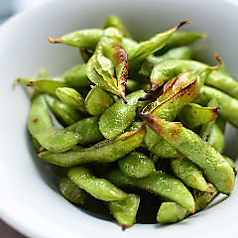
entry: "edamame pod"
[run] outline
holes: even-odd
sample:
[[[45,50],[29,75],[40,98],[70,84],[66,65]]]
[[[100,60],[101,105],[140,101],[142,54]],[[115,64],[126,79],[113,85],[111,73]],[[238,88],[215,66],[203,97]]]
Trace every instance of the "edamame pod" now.
[[[124,36],[128,37],[129,36],[131,35],[128,32],[128,31],[119,18],[115,15],[109,15],[106,20],[104,24],[104,28],[112,27],[116,28],[122,32]]]
[[[170,165],[172,169],[172,170],[177,177],[183,181],[183,183],[192,188],[202,191],[210,192],[210,189],[209,191],[208,186],[203,176],[202,172],[199,168],[199,167],[189,160],[181,156],[175,159],[171,159],[170,161]]]
[[[193,129],[203,124],[205,124],[216,119],[219,113],[219,108],[217,107],[203,107],[199,105],[194,103],[191,103],[187,105],[179,112],[178,117],[187,128],[192,129]]]
[[[98,142],[104,139],[99,129],[98,122],[98,118],[96,117],[88,117],[90,118],[85,118],[76,122],[65,129],[76,132],[77,133],[79,140],[78,144],[84,145],[93,144]]]
[[[69,150],[77,144],[79,140],[77,134],[73,132],[62,129],[57,129],[53,127],[52,119],[51,119],[45,99],[44,95],[37,95],[32,99],[32,104],[28,118],[28,129],[32,136],[39,142],[41,146],[50,151],[55,152],[61,152]]]
[[[89,148],[76,150],[77,151],[70,151],[63,153],[52,153],[48,152],[40,153],[39,157],[51,163],[64,167],[71,167],[76,165],[83,164],[95,161],[105,163],[110,163],[115,161],[118,159],[123,157],[130,152],[141,145],[143,141],[146,132],[146,128],[143,126],[137,131],[133,131],[125,133],[114,140],[110,141],[107,140],[99,143]]]
[[[166,44],[174,32],[176,31],[185,24],[187,24],[190,22],[188,21],[183,21],[178,24],[178,25],[171,29],[165,32],[159,33],[154,36],[148,40],[143,42],[140,42],[135,48],[133,55],[131,55],[129,59],[130,63],[130,67],[133,69],[137,65],[144,60],[150,55],[157,51],[166,45]]]
[[[57,97],[63,102],[69,105],[70,105],[75,108],[80,110],[82,112],[86,113],[85,105],[84,100],[84,99],[80,93],[76,90],[72,88],[66,87],[58,87],[55,92]]]
[[[81,64],[83,65],[77,65],[72,68],[66,72],[63,76],[64,79],[68,86],[75,87],[84,87],[89,86],[91,82],[90,81],[87,76],[86,64]]]
[[[167,52],[164,54],[160,56],[151,56],[147,57],[145,61],[142,64],[139,73],[145,76],[145,77],[149,77],[153,68],[155,65],[160,63],[165,60],[170,59],[183,60],[187,60],[191,58],[192,53],[192,49],[190,47],[182,46],[184,47],[179,47],[171,49]]]
[[[134,119],[136,115],[136,108],[139,103],[139,98],[140,98],[146,95],[145,94],[143,90],[139,90],[130,94],[126,97],[127,103],[126,105],[123,101],[124,100],[119,100],[107,109],[104,111],[99,120],[99,128],[104,137],[110,139],[114,138],[125,130],[131,123]]]
[[[164,224],[170,223],[174,223],[183,220],[186,216],[190,215],[189,214],[186,209],[179,205],[173,202],[163,202],[160,207],[157,214],[157,221],[160,223],[166,223]],[[195,194],[195,202],[196,212],[197,212],[204,209],[207,205],[218,193],[218,191],[210,184],[208,184],[209,189],[213,192],[212,193],[202,192],[197,191]]]
[[[88,113],[94,116],[98,116],[102,114],[106,109],[110,107],[110,106],[113,102],[113,98],[108,93],[98,86],[93,86],[92,88],[87,95],[85,99],[85,106]]]
[[[81,119],[82,119],[82,116],[78,110],[77,110],[73,107],[64,103],[53,97],[48,95],[46,95],[46,101],[48,105],[49,108],[60,123],[65,126],[65,125],[67,126],[72,124]]]
[[[173,34],[167,43],[164,48],[157,52],[160,53],[160,54],[172,48],[182,46],[190,45],[201,39],[206,38],[207,35],[204,33],[193,31],[184,31],[180,30],[182,31],[178,31]]]
[[[175,77],[181,73],[182,73],[190,71],[198,71],[209,67],[209,66],[203,63],[197,61],[191,60],[165,60],[159,64],[154,67],[152,72],[151,75],[151,82],[152,88],[160,87],[161,86],[170,79]],[[208,75],[205,79],[205,84],[207,84],[217,88],[218,89],[232,96],[233,97],[238,98],[238,82],[234,79],[227,75],[217,71],[213,70],[210,75]]]
[[[159,105],[151,110],[152,115],[153,115],[165,120],[171,121],[175,119],[178,113],[184,106],[192,101],[197,97],[198,93],[198,84],[196,80],[196,79],[191,82],[187,79],[186,86],[180,87],[183,85],[180,85],[178,92],[176,92],[171,96],[167,98],[167,99],[160,103],[160,99],[159,99],[154,103],[156,106],[157,102]],[[145,143],[147,147],[147,148],[151,150],[155,145],[161,141],[161,137],[156,134],[153,130],[149,129],[148,128],[147,134],[145,138]],[[181,78],[178,78],[177,82],[179,82]],[[180,84],[185,84],[182,80]],[[179,86],[180,82],[176,84]]]
[[[87,196],[85,192],[78,187],[72,180],[67,177],[63,177],[60,181],[59,186],[60,193],[69,201],[75,204],[79,205],[83,205],[85,202],[86,196]]]
[[[163,202],[160,207],[158,211],[156,219],[157,219],[157,222],[166,224],[178,222],[182,220],[188,215],[188,211],[186,209],[174,202]]]
[[[131,153],[125,157],[120,159],[118,162],[118,164],[120,168],[123,173],[130,177],[137,178],[142,178],[147,176],[154,171],[155,171],[155,166],[153,162],[145,155],[141,153],[137,152],[133,152]]]
[[[151,148],[151,152],[156,155],[162,158],[175,158],[179,156],[180,155],[178,151],[166,141],[164,140],[160,140],[158,143]]]
[[[187,158],[199,166],[203,171],[208,181],[212,182],[221,193],[230,194],[234,186],[235,177],[232,169],[228,163],[224,159],[214,148],[210,146],[205,142],[196,134],[190,130],[183,127],[181,123],[172,122],[168,122],[149,114],[140,114],[141,118],[145,121],[148,126],[157,133],[174,147]]]
[[[50,94],[51,95],[55,96],[55,91],[58,87],[62,87],[67,86],[67,84],[64,78],[59,77],[55,78],[44,78],[33,80],[35,79],[21,78],[16,79],[15,84],[19,82],[23,83],[24,84],[28,87],[32,88],[42,93]]]
[[[198,101],[203,103],[207,104],[210,100],[215,98],[217,101],[218,105],[220,109],[220,116],[226,120],[235,127],[238,128],[238,100],[229,96],[226,94],[218,90],[207,86],[203,86],[200,91],[198,99]]]
[[[140,201],[140,197],[138,195],[134,194],[128,194],[128,196],[126,199],[118,201],[109,202],[108,206],[110,211],[110,212],[113,216],[118,222],[121,226],[123,230],[130,227],[134,224],[136,220],[136,216]]]
[[[81,166],[79,167],[72,168],[68,171],[68,175],[71,180],[78,186],[82,189],[89,193],[94,197],[101,200],[106,201],[116,201],[126,199],[128,195],[107,180],[103,178],[96,178],[88,168]]]
[[[173,201],[185,208],[193,214],[195,210],[195,205],[194,200],[191,194],[187,188],[177,179],[161,171],[152,172],[150,175],[144,178],[137,179],[129,177],[124,174],[119,170],[110,171],[110,172],[105,176],[119,187],[128,187],[134,186],[155,194],[166,200]]]
[[[61,43],[72,46],[82,48],[91,49],[95,49],[96,46],[103,33],[103,30],[94,28],[90,28],[92,29],[86,29],[72,32],[64,35],[59,38],[54,39],[50,37],[48,37],[48,41],[51,43]]]

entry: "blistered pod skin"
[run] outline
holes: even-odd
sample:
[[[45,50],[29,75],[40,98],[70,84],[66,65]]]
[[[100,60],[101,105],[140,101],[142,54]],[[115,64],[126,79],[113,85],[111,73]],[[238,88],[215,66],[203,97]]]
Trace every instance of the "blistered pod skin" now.
[[[126,105],[123,100],[120,100],[113,104],[106,110],[104,111],[99,120],[99,128],[104,137],[110,139],[114,138],[125,130],[131,123],[134,119],[136,115],[136,108],[139,103],[144,105],[144,102],[139,102],[139,98],[145,96],[145,92],[143,90],[139,90],[130,94],[126,97],[127,103]]]
[[[118,188],[107,180],[103,178],[96,178],[88,168],[81,166],[79,167],[75,167],[70,169],[68,173],[69,178],[77,185],[82,189],[86,191],[96,198],[105,201],[115,201],[122,200],[127,198],[127,194]]]
[[[192,101],[197,97],[199,89],[198,86],[197,80],[196,79],[192,81],[188,80],[185,85],[186,85],[181,88],[171,96],[169,96],[156,107],[153,109],[151,113],[156,116],[165,120],[171,121],[175,119],[180,110],[186,105]],[[162,138],[152,130],[148,128],[147,134],[145,138],[145,143],[147,147],[147,148],[151,150],[154,146],[160,142]],[[178,80],[179,81],[180,77]],[[179,82],[178,85],[179,87]]]
[[[149,114],[143,114],[141,116],[148,126],[157,133],[174,147],[187,158],[199,166],[203,171],[208,181],[214,184],[215,187],[221,192],[226,194],[230,194],[234,186],[235,177],[232,169],[222,156],[212,147],[205,142],[196,134],[192,131],[183,127],[181,123],[169,122],[165,121],[154,116]]]
[[[137,131],[133,131],[125,133],[113,140],[107,140],[99,143],[91,147],[83,149],[79,149],[76,151],[69,151],[65,153],[56,153],[44,152],[39,154],[39,157],[53,164],[63,167],[70,167],[95,161],[105,163],[110,163],[115,161],[118,159],[123,157],[129,153],[136,148],[140,147],[143,141],[147,129],[143,126]]]
[[[195,211],[195,203],[193,197],[187,188],[176,178],[161,171],[152,172],[151,174],[144,178],[137,179],[130,177],[126,176],[122,171],[118,170],[114,170],[109,172],[106,176],[110,181],[120,187],[137,187],[145,190],[149,192],[157,195],[166,200],[173,201],[179,204],[193,214]]]
[[[64,35],[59,38],[53,39],[52,37],[48,37],[48,41],[51,43],[55,44],[60,43],[76,47],[90,49],[95,49],[96,46],[103,33],[103,30],[94,28],[96,29],[91,28],[93,29],[86,29],[72,32]]]
[[[128,194],[128,196],[126,199],[118,201],[111,202],[110,201],[108,205],[110,212],[113,216],[118,222],[121,226],[123,230],[132,226],[136,221],[136,216],[139,206],[140,201],[140,197],[138,195],[134,194]]]
[[[147,176],[151,173],[156,170],[155,167],[155,166],[151,159],[150,159],[145,155],[142,153],[137,152],[133,152],[131,153],[125,157],[120,159],[118,162],[118,164],[120,168],[127,176],[135,178],[142,178]]]

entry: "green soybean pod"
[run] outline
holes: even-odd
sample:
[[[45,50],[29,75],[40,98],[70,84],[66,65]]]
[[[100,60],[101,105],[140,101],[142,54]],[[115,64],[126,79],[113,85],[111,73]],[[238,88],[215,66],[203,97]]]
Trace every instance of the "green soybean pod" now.
[[[74,107],[74,108],[78,109],[82,112],[86,113],[85,102],[84,104],[84,99],[80,93],[76,90],[72,88],[68,87],[58,87],[55,92],[57,97],[63,102]]]
[[[187,105],[179,112],[178,117],[187,128],[192,129],[193,129],[203,124],[205,124],[216,119],[219,113],[219,108],[217,107],[203,107],[199,105],[194,103],[191,103]]]
[[[85,202],[86,196],[87,196],[85,192],[76,185],[72,180],[67,177],[63,177],[60,181],[59,186],[60,193],[69,201],[75,204],[79,205],[83,205]]]
[[[53,164],[63,167],[71,167],[76,165],[83,164],[91,162],[95,162],[110,163],[115,161],[118,159],[123,157],[129,153],[133,150],[141,146],[146,132],[145,127],[142,126],[138,131],[133,131],[125,133],[119,137],[113,140],[109,140],[103,141],[91,147],[82,149],[81,148],[77,149],[63,153],[56,153],[44,152],[39,154],[39,157]]]
[[[82,189],[84,190],[96,198],[105,201],[116,201],[126,199],[128,195],[107,180],[103,178],[99,178],[95,177],[89,169],[85,167],[81,166],[80,167],[76,167],[72,168],[68,171],[68,175],[71,180]]]
[[[172,122],[168,122],[149,114],[140,114],[140,115],[146,123],[146,124],[174,147],[187,158],[199,166],[203,171],[208,181],[212,182],[221,193],[230,194],[234,186],[235,177],[232,169],[226,161],[214,148],[210,146],[205,142],[196,134],[192,131],[183,127],[181,123]]]
[[[82,48],[91,49],[95,49],[95,48],[103,33],[103,31],[102,29],[90,28],[92,29],[87,29],[75,31],[64,35],[59,38],[54,39],[50,37],[48,37],[48,41],[51,43],[55,44],[56,43],[61,43],[75,47]]]
[[[179,205],[173,202],[163,202],[160,207],[157,214],[157,221],[160,223],[168,224],[169,223],[174,223],[182,220],[189,215],[188,211],[186,209]],[[218,192],[214,187],[213,185],[209,184],[208,185],[209,189],[213,192],[212,193],[202,192],[197,191],[195,194],[195,204],[196,212],[197,212],[204,209],[207,205],[218,193]]]
[[[192,213],[196,212],[195,211],[195,205],[194,200],[191,194],[187,188],[177,179],[161,171],[152,172],[151,174],[144,178],[137,179],[129,177],[124,174],[119,170],[110,171],[110,172],[105,176],[119,187],[137,187],[145,190],[149,192],[157,195],[166,200],[173,201],[185,208]]]
[[[199,32],[195,31],[184,31],[180,30],[180,31],[175,32],[171,37],[167,43],[164,48],[157,52],[160,53],[160,54],[172,48],[182,46],[190,45],[201,39],[206,38],[207,35],[204,33]]]
[[[104,90],[98,86],[93,86],[92,88],[87,95],[85,99],[85,106],[88,113],[94,116],[98,116],[102,114],[113,102],[113,98],[111,97],[109,93],[108,93]]]
[[[223,155],[224,158],[229,164],[233,169],[234,171],[236,168],[236,166],[233,160],[227,156],[225,156]]]
[[[177,93],[176,91],[171,95],[167,95],[168,91],[161,95],[162,99],[158,98],[155,103],[155,107],[152,108],[151,113],[156,116],[162,119],[170,121],[173,121],[176,117],[180,110],[186,105],[195,99],[197,96],[199,88],[198,89],[198,84],[197,80],[190,81],[190,78],[185,78],[185,80],[180,80],[183,78],[179,78],[174,82],[174,86],[178,81],[178,85],[179,89]],[[158,143],[163,139],[148,127],[147,133],[145,139],[145,143],[148,149],[150,150]],[[163,100],[164,96],[166,96],[167,96],[167,98]],[[181,84],[185,84],[185,86],[183,85]]]
[[[129,126],[126,130],[127,132],[132,131],[140,130],[138,129],[141,128],[141,126],[142,126],[144,122],[140,120],[134,120]]]
[[[61,87],[67,86],[67,84],[63,77],[56,77],[54,78],[44,78],[36,79],[24,78],[20,78],[16,79],[15,83],[16,85],[19,81],[20,82],[24,84],[28,87],[33,88],[33,89],[38,91],[39,92],[49,94],[55,96],[55,92],[56,88]]]
[[[44,148],[50,151],[57,152],[61,152],[69,150],[75,146],[78,142],[78,137],[76,133],[62,129],[57,129],[53,127],[53,123],[48,110],[47,104],[45,100],[45,96],[40,94],[32,98],[32,103],[28,118],[28,129],[31,134],[40,144]]]
[[[183,183],[192,188],[202,191],[210,192],[210,191],[207,184],[205,178],[204,180],[203,174],[199,167],[189,160],[181,156],[175,159],[171,159],[170,161],[170,165],[174,174],[180,179],[184,182]]]
[[[183,47],[179,47],[168,50],[166,53],[160,56],[151,56],[147,57],[145,61],[142,64],[139,73],[145,76],[146,77],[150,77],[151,72],[153,68],[155,65],[160,63],[165,60],[171,59],[182,60],[187,60],[191,58],[192,54],[192,50],[190,47],[184,46]]]
[[[166,158],[170,159],[171,158],[175,158],[179,156],[180,155],[178,151],[166,141],[164,140],[160,140],[158,143],[151,148],[151,152],[156,155],[162,158]]]
[[[229,96],[221,91],[207,86],[203,86],[200,91],[198,99],[198,101],[207,104],[210,100],[215,98],[217,101],[218,105],[220,109],[220,116],[223,118],[235,127],[238,128],[238,100]]]
[[[163,202],[160,207],[158,211],[156,219],[157,219],[157,222],[165,224],[178,222],[182,220],[188,215],[188,211],[186,209],[174,202]]]
[[[87,71],[86,69],[87,65],[85,64],[80,64],[82,65],[77,65],[72,68],[66,72],[63,76],[63,79],[64,77],[66,83],[71,87],[84,87],[89,86],[91,82],[90,81],[87,76]]]
[[[55,116],[60,123],[65,126],[68,126],[72,124],[81,119],[82,119],[82,116],[80,112],[73,107],[64,103],[53,97],[49,95],[46,95],[46,101],[49,107],[49,108]]]
[[[115,15],[108,15],[104,24],[104,28],[113,27],[117,28],[119,30],[123,33],[124,36],[128,37],[131,35],[128,32],[128,31],[121,21],[120,18]]]
[[[114,138],[121,133],[129,126],[136,116],[136,108],[139,103],[139,98],[140,98],[146,95],[145,94],[143,90],[139,90],[130,94],[126,97],[127,103],[126,105],[123,101],[124,100],[119,100],[104,111],[99,120],[99,128],[104,137],[110,139]],[[144,101],[143,103],[140,104],[144,104]]]
[[[125,157],[120,159],[118,162],[118,164],[122,172],[126,174],[127,176],[135,178],[142,178],[147,176],[154,171],[155,171],[155,166],[153,162],[147,156],[142,153],[137,152],[133,152],[131,153]]]
[[[212,127],[210,133],[210,135],[208,137],[207,143],[213,146],[215,150],[219,152],[220,153],[222,153],[225,145],[225,141],[224,136],[221,130],[217,124],[215,123]]]
[[[131,67],[131,70],[141,62],[147,58],[147,57],[155,52],[165,46],[168,41],[173,34],[175,32],[182,26],[189,23],[189,21],[183,21],[178,24],[178,25],[173,28],[172,28],[165,32],[159,33],[154,36],[148,40],[146,41],[140,42],[135,48],[135,50],[133,54],[129,59]]]
[[[98,142],[104,139],[99,129],[98,122],[98,118],[96,117],[89,117],[78,121],[66,128],[68,130],[76,132],[79,138],[79,144],[84,145],[93,144]]]
[[[108,205],[110,212],[113,216],[118,222],[121,226],[123,230],[130,227],[134,224],[136,220],[136,216],[140,201],[140,197],[138,195],[134,194],[128,194],[128,196],[126,199],[118,201],[109,202]]]

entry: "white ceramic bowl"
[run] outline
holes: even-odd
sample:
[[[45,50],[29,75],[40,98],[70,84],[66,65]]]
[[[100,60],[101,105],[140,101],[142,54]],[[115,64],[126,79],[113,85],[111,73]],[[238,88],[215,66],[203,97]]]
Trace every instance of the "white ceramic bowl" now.
[[[83,212],[69,203],[58,194],[55,183],[55,178],[49,166],[34,155],[30,144],[26,127],[26,123],[29,106],[29,101],[21,87],[13,88],[13,80],[19,76],[35,76],[41,67],[46,67],[52,75],[59,75],[79,61],[78,52],[75,48],[59,45],[50,45],[47,41],[47,36],[57,36],[78,29],[102,26],[105,16],[112,13],[120,16],[134,36],[146,38],[159,31],[165,30],[173,26],[181,20],[189,19],[192,23],[183,29],[194,29],[208,33],[208,48],[199,54],[209,62],[214,62],[214,52],[218,51],[226,64],[231,75],[236,76],[238,72],[237,62],[238,14],[238,0],[215,0],[211,1],[203,0],[178,0],[114,1],[106,0],[98,1],[94,0],[80,1],[66,0],[68,1],[53,1],[14,17],[0,27],[0,98],[1,109],[0,138],[1,143],[0,158],[0,215],[7,222],[28,236],[44,238],[112,237],[195,237],[234,237],[238,235],[238,205],[237,186],[230,198],[219,204],[177,224],[167,226],[138,224],[124,232],[113,222],[99,219]],[[227,133],[226,150],[229,155],[236,156],[238,151],[237,143],[238,133],[233,129],[229,128]]]

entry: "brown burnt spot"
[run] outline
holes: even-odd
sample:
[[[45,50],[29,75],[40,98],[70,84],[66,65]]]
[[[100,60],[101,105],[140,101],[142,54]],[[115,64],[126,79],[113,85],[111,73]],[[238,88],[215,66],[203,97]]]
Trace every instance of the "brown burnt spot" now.
[[[158,88],[154,91],[149,92],[151,91],[147,89],[144,89],[144,92],[148,93],[144,96],[146,97],[140,98],[139,97],[139,101],[154,100],[158,98],[158,97],[162,95],[163,90],[162,88]]]
[[[43,152],[44,150],[44,148],[40,146],[37,151],[39,153]]]
[[[32,87],[35,86],[35,82],[34,81],[30,81],[26,86]]]
[[[215,107],[210,109],[211,113],[211,116],[210,121],[214,121],[218,116],[220,111],[220,108],[219,107]]]
[[[124,224],[122,224],[122,230],[125,231],[128,227],[128,225]]]
[[[120,65],[122,65],[123,66],[120,73],[118,80],[119,88],[119,94],[123,100],[126,105],[127,103],[127,101],[125,95],[125,90],[128,74],[128,59],[126,50],[123,47],[119,46],[115,46],[114,48],[114,52],[113,56],[115,61],[116,68],[117,67]]]
[[[190,21],[188,20],[184,20],[182,21],[178,24],[175,26],[175,30],[177,30],[182,27],[182,26],[186,24],[190,24]]]
[[[163,128],[163,120],[159,118],[154,116],[151,114],[147,114],[137,113],[137,117],[138,115],[146,124],[147,125],[156,133],[162,137],[164,137],[165,134]]]
[[[34,118],[33,121],[33,123],[36,123],[40,120],[38,118]]]
[[[128,66],[128,59],[126,50],[123,47],[119,46],[115,46],[114,48],[114,52],[113,56],[115,61],[116,66],[121,63],[127,64]]]
[[[168,128],[168,132],[169,132],[173,141],[179,140],[181,136],[181,132],[180,127],[178,129],[177,123],[175,127],[173,124],[173,126]]]

